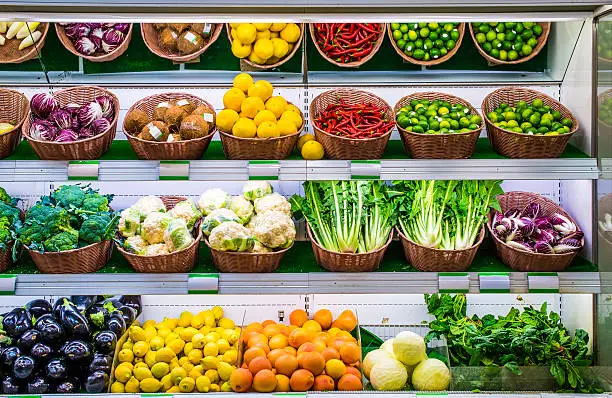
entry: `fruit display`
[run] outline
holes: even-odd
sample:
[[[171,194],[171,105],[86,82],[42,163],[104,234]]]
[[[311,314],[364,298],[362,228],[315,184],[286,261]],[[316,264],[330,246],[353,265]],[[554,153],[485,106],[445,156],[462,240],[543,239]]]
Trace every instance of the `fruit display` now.
[[[390,34],[398,49],[410,59],[427,62],[445,57],[460,44],[461,34],[458,23],[420,22],[390,23]]]
[[[512,106],[502,103],[486,115],[489,121],[500,128],[517,133],[522,133],[530,135],[544,135],[551,136],[565,134],[569,133],[572,129],[574,123],[572,119],[568,117],[563,117],[560,111],[552,109],[550,105],[545,105],[544,100],[540,98],[536,98],[531,103],[521,100],[516,103],[516,106]]]
[[[377,23],[315,23],[311,25],[311,32],[313,40],[319,52],[327,59],[340,66],[347,65],[345,66],[359,65],[367,61],[373,56],[380,46],[380,42],[384,36],[385,30],[385,25]]]
[[[329,104],[323,111],[316,116],[314,123],[316,127],[330,134],[340,137],[355,139],[369,139],[379,137],[389,132],[395,125],[395,121],[391,120],[387,114],[388,110],[385,106],[376,105],[370,102],[365,102],[357,104],[349,104],[342,98],[338,98],[337,102]]]
[[[231,42],[231,49],[234,56],[241,59],[247,59],[252,63],[256,65],[270,65],[277,64],[281,61],[291,56],[295,47],[299,46],[299,42],[303,32],[299,24],[292,23],[230,23],[228,28]]]
[[[42,39],[43,33],[40,28],[40,22],[35,22],[15,21],[13,22],[0,22],[0,46],[15,47],[12,51],[16,50],[21,51],[27,49]],[[13,44],[11,43],[19,43],[17,44]]]
[[[238,355],[238,347],[241,330],[231,319],[224,317],[224,310],[220,307],[216,306],[195,314],[188,311],[182,312],[178,318],[165,318],[159,322],[148,320],[141,325],[132,325],[127,331],[126,338],[122,343],[115,359],[117,364],[113,371],[112,393],[150,393],[231,392],[229,377],[235,372]]]
[[[217,27],[217,24],[205,23],[157,23],[153,24],[157,34],[157,41],[159,46],[170,54],[185,55],[189,55],[197,52],[207,45]]]
[[[22,306],[13,309],[2,316],[2,327],[0,331],[0,356],[3,375],[1,390],[3,394],[29,394],[78,393],[82,392],[95,393],[107,392],[115,347],[118,339],[132,323],[140,313],[141,307],[139,296],[118,296],[106,299],[95,296],[72,296],[59,298],[53,305],[45,299],[35,299]]]
[[[476,130],[482,127],[482,118],[476,113],[472,112],[468,106],[460,103],[453,103],[443,100],[412,99],[410,103],[402,107],[396,115],[396,121],[398,126],[410,132],[425,134],[449,134],[464,133]]]
[[[81,55],[93,57],[105,55],[114,52],[125,40],[131,28],[131,24],[127,23],[60,23],[59,25],[64,34],[69,38],[75,50]]]
[[[317,310],[311,320],[304,310],[298,309],[291,312],[289,318],[290,326],[268,320],[261,323],[255,322],[245,326],[242,334],[243,354],[241,358],[241,366],[232,373],[230,379],[230,386],[233,392],[303,392],[312,390],[317,391],[362,391],[361,373],[359,366],[361,359],[361,348],[359,343],[351,333],[357,326],[357,319],[352,310],[345,310],[335,320],[331,311],[324,309]]]
[[[544,29],[543,25],[533,22],[492,22],[490,23],[472,23],[471,27],[474,39],[477,45],[487,54],[491,57],[503,62],[517,61],[530,56],[541,42],[546,40],[546,35],[543,36]]]

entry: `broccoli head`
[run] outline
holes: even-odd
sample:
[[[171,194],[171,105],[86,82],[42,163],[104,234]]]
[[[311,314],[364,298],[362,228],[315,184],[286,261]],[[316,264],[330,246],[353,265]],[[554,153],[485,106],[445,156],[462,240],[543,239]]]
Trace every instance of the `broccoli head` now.
[[[67,208],[80,208],[83,204],[86,194],[86,190],[79,185],[63,185],[54,191],[51,196],[57,205]]]
[[[54,235],[64,232],[71,234],[76,235],[78,241],[78,231],[71,227],[71,215],[64,209],[42,204],[37,204],[30,209],[27,213],[25,222],[19,233],[19,239],[22,243],[31,248],[39,247],[39,245]]]
[[[46,251],[55,252],[65,251],[70,250],[77,248],[78,244],[78,232],[75,230],[68,232],[63,232],[53,235],[44,241],[44,247]]]
[[[4,217],[0,217],[0,249],[4,249],[6,248],[5,244],[9,242],[9,241],[13,239],[13,235],[11,231],[11,224],[8,218]]]
[[[18,238],[20,242],[31,249],[42,248],[39,244],[48,238],[49,233],[42,224],[38,223],[26,223],[18,232]]]
[[[108,213],[101,213],[99,214],[91,215],[83,222],[79,230],[79,240],[89,243],[96,243],[104,240],[108,240],[112,239],[117,220],[117,218]]]
[[[82,210],[90,212],[109,212],[109,198],[96,192],[86,195],[83,201]]]
[[[4,188],[0,187],[0,202],[1,202],[8,205],[15,205],[16,199],[13,198],[9,195],[8,194]]]
[[[13,226],[20,220],[20,213],[19,209],[4,202],[0,201],[0,218],[4,217],[8,219],[10,225]]]

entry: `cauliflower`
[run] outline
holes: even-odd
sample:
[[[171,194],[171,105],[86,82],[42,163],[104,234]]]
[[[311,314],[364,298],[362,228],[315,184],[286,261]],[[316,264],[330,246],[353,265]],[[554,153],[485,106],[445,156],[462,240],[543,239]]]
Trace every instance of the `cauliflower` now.
[[[295,225],[291,217],[284,213],[279,211],[270,211],[260,215],[259,214],[253,230],[253,234],[258,241],[268,248],[287,248],[292,244],[296,236],[296,230]]]
[[[165,244],[161,243],[162,244],[153,244],[146,247],[144,255],[147,256],[152,256],[169,254],[168,248]]]
[[[182,250],[190,246],[194,242],[194,238],[192,236],[185,220],[181,218],[177,218],[170,221],[164,233],[164,240],[167,247],[170,252]]]
[[[163,202],[160,197],[150,195],[141,198],[130,208],[139,214],[142,222],[150,214],[156,212],[166,212],[166,208]]]
[[[186,200],[178,203],[170,210],[167,212],[174,217],[184,219],[187,225],[187,228],[190,230],[194,227],[195,223],[202,217],[202,213],[198,209],[195,204],[190,198]]]
[[[270,211],[279,211],[291,216],[291,205],[286,198],[281,195],[277,193],[273,193],[254,200],[254,206],[255,212],[259,215],[263,214]]]
[[[121,214],[118,225],[118,229],[120,233],[123,237],[132,237],[139,234],[141,229],[141,220],[139,212],[132,208],[129,208],[124,210]]]
[[[243,187],[243,194],[246,199],[253,201],[258,198],[262,197],[267,194],[272,194],[273,190],[270,184],[266,181],[248,181]]]
[[[242,225],[237,222],[231,221],[222,223],[213,229],[210,235],[209,240],[210,245],[213,249],[221,251],[233,251],[242,252],[251,250],[253,248],[255,241],[248,230]]]
[[[130,236],[124,241],[123,247],[127,252],[139,255],[144,255],[147,247],[146,241],[140,236]]]
[[[209,214],[205,217],[202,223],[202,230],[205,235],[208,236],[210,235],[212,230],[216,227],[222,223],[230,221],[241,223],[241,219],[232,211],[225,208],[214,210]]]
[[[232,196],[230,202],[229,209],[233,211],[241,220],[241,223],[244,224],[248,223],[251,218],[253,214],[254,210],[253,204],[249,201],[243,196],[239,195],[240,196]]]
[[[253,247],[250,251],[250,252],[255,253],[268,253],[273,251],[273,250],[261,244],[259,241],[255,240],[254,246]]]
[[[148,215],[142,224],[141,229],[141,236],[150,244],[158,244],[164,242],[164,234],[169,222],[174,218],[167,213],[155,212]]]
[[[202,194],[198,201],[198,206],[204,215],[207,215],[215,209],[226,208],[229,206],[231,198],[229,194],[218,188],[214,188],[206,191]]]
[[[253,231],[255,227],[256,221],[258,218],[257,214],[254,214],[246,226],[247,230],[248,228],[251,232]]]

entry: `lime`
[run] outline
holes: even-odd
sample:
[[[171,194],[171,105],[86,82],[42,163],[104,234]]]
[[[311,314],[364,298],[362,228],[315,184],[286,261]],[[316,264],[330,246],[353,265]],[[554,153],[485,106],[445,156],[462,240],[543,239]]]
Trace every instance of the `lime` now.
[[[568,127],[572,127],[573,123],[573,121],[569,118],[564,118],[561,120],[561,124],[564,126]]]
[[[476,41],[480,44],[482,44],[486,42],[486,35],[483,33],[477,33],[476,36]]]
[[[532,106],[536,108],[540,108],[544,106],[543,101],[544,100],[537,98],[532,101]]]
[[[503,61],[506,61],[508,57],[508,54],[506,50],[500,50],[499,53],[499,59]]]
[[[532,47],[536,47],[538,43],[537,39],[533,37],[531,38],[527,41],[527,44],[531,46]]]
[[[505,34],[503,33],[497,33],[496,37],[499,41],[503,42],[505,39]]]
[[[508,52],[508,59],[512,61],[517,59],[518,58],[518,54],[517,51],[513,50],[512,50]]]
[[[486,33],[490,31],[490,26],[488,24],[484,24],[484,23],[478,26],[478,28],[479,32]]]
[[[525,44],[522,46],[521,53],[523,56],[527,56],[531,54],[533,50],[531,46],[527,44]]]
[[[396,30],[400,29],[400,23],[391,23],[391,26],[392,30]]]
[[[534,25],[532,30],[533,30],[534,35],[539,37],[543,32],[543,30],[542,26],[535,24],[537,25]]]
[[[496,31],[491,30],[486,33],[486,37],[487,41],[493,41],[497,36],[495,32]]]
[[[409,40],[412,41],[414,41],[418,39],[418,36],[416,32],[417,31],[411,30],[407,32]]]
[[[413,53],[413,57],[418,60],[420,60],[424,59],[425,55],[425,53],[422,49],[418,48]]]
[[[459,39],[460,35],[458,30],[456,29],[454,29],[454,30],[450,32],[451,39],[455,40],[456,42]]]
[[[421,28],[419,32],[420,37],[424,38],[428,37],[430,32],[429,29],[430,28],[425,27],[423,28]]]
[[[499,58],[500,56],[500,52],[497,48],[493,48],[490,53],[491,56],[495,58]]]
[[[402,32],[399,30],[394,30],[393,33],[393,37],[395,41],[396,39],[396,41],[402,38]]]
[[[406,41],[402,39],[401,39],[397,41],[397,45],[401,50],[405,49],[406,45]]]
[[[552,110],[552,115],[554,120],[557,121],[561,120],[562,116],[560,112],[558,110],[554,110],[553,112]]]
[[[403,33],[407,33],[409,30],[409,28],[407,24],[402,24],[399,29]]]

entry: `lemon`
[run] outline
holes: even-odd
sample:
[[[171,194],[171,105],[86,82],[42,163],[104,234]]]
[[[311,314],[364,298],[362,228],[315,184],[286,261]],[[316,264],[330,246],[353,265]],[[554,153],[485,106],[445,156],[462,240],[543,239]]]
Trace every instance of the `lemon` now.
[[[236,363],[237,357],[238,357],[237,350],[233,349],[230,349],[223,354],[223,361],[229,363]]]
[[[217,370],[211,369],[210,369],[205,372],[205,376],[206,376],[210,379],[211,383],[216,384],[219,380],[219,376]]]
[[[132,362],[134,358],[134,356],[133,352],[129,349],[123,349],[119,352],[118,357],[119,362]]]
[[[235,369],[234,366],[224,362],[220,362],[217,369],[218,374],[220,379],[224,381],[228,381],[230,377],[234,369]]]
[[[187,362],[183,364],[182,367],[188,375],[191,371],[192,371],[195,366],[191,363],[189,362]],[[188,359],[187,357],[184,358]]]
[[[126,340],[128,341],[125,341],[122,347],[122,349],[124,349],[131,350],[133,347],[133,342],[130,340]]]
[[[148,368],[148,365],[144,362],[139,362],[134,365],[134,369],[141,368]]]
[[[180,390],[178,386],[172,386],[171,388],[166,391],[166,393],[170,393],[172,394],[176,393],[180,393]]]
[[[156,363],[157,363],[156,357],[157,357],[156,351],[149,350],[146,354],[144,358],[144,361],[146,365],[150,368]]]
[[[210,387],[211,383],[210,379],[206,376],[201,376],[196,379],[196,388],[199,392],[204,393],[208,392]]]
[[[304,143],[301,149],[301,153],[303,158],[307,160],[319,160],[323,158],[324,154],[324,150],[322,145],[316,141],[312,140]]]
[[[231,330],[227,329],[229,330],[225,330],[223,334],[224,339],[227,340],[230,345],[234,345],[237,341],[239,336],[235,331]]]
[[[230,34],[232,38],[232,40],[234,40],[238,41],[237,30],[238,29],[231,29],[230,32]]]
[[[141,381],[148,378],[152,378],[152,372],[146,367],[137,367],[139,368],[135,368],[133,374],[135,378],[139,381]]]
[[[216,332],[209,332],[205,337],[205,339],[206,343],[213,342],[215,342],[221,338],[220,334]]]
[[[281,96],[274,96],[270,98],[265,102],[265,108],[270,111],[274,114],[276,118],[280,118],[285,110],[287,106],[287,101]]]
[[[239,118],[238,114],[235,110],[231,109],[223,109],[217,114],[216,123],[217,128],[224,132],[231,132],[232,128],[236,122]],[[158,331],[158,335],[161,335],[161,330]],[[196,317],[193,318],[196,319]]]
[[[235,29],[239,27],[238,26],[241,24],[239,23],[231,23],[229,24],[231,28]]]
[[[134,365],[131,363],[127,362],[120,364],[126,367],[131,370],[135,369],[134,368]]]
[[[182,327],[186,327],[190,326],[193,315],[190,311],[184,311],[180,314],[178,322],[178,326]]]
[[[176,327],[173,332],[176,336],[176,337],[175,339],[181,338],[179,336],[179,335],[182,331],[185,328],[181,326],[178,327]]]
[[[186,342],[190,342],[192,338],[198,331],[196,328],[189,326],[179,333],[179,337]]]
[[[280,36],[279,32],[277,31],[271,31],[270,34],[270,39],[279,38]]]
[[[149,378],[142,380],[140,383],[140,388],[142,392],[149,393],[154,393],[158,392],[161,388],[162,385],[161,382],[153,378]]]
[[[279,38],[272,38],[271,41],[274,47],[274,57],[281,58],[285,57],[289,52],[289,47],[288,42],[284,40]]]
[[[184,366],[185,364],[189,363],[189,358],[186,356],[184,356],[179,359],[179,364],[180,366]]]
[[[149,343],[149,346],[151,350],[156,351],[164,347],[164,338],[163,338],[159,336],[156,336],[152,338]]]
[[[168,346],[169,343],[179,338],[177,333],[173,332],[170,332],[166,337],[164,341],[165,341],[165,345]]]
[[[217,344],[214,342],[210,342],[205,345],[203,352],[204,356],[217,356],[219,352]]]
[[[154,327],[150,326],[145,328],[144,327],[145,335],[145,339],[146,341],[150,341],[151,339],[157,335],[157,331]]]
[[[197,349],[194,349],[189,352],[188,357],[190,362],[195,365],[199,364],[203,356],[201,351]]]
[[[261,32],[269,30],[272,25],[272,23],[255,23],[252,25],[254,25],[257,31]]]
[[[204,326],[204,317],[201,313],[196,315],[192,318],[191,325],[191,327],[196,329],[196,331],[203,326]]]
[[[273,91],[273,87],[270,83],[265,80],[259,80],[250,87],[248,91],[248,97],[258,97],[265,101],[272,96]]]
[[[145,341],[139,341],[134,344],[134,345],[132,350],[135,356],[138,357],[144,357],[148,351],[149,350],[149,346],[147,342]]]
[[[270,39],[260,39],[256,41],[253,48],[253,51],[258,57],[266,60],[270,58],[270,57],[274,55],[274,45]]]
[[[231,385],[229,381],[225,381],[222,385],[220,389],[223,392],[232,392],[232,390]]]
[[[158,363],[157,363],[151,367],[151,372],[154,377],[158,379],[160,379],[167,375],[170,371],[168,363],[160,362]]]
[[[199,333],[206,335],[211,332],[211,328],[210,327],[205,325],[201,329],[200,327]]]
[[[236,75],[233,81],[233,87],[237,88],[241,90],[245,93],[247,93],[250,86],[254,84],[253,78],[247,73],[241,73],[237,75]],[[203,313],[201,313],[197,315],[201,315]]]
[[[121,365],[118,365],[114,373],[116,381],[117,379],[119,382],[126,383],[132,376],[132,370],[124,364],[119,364]]]
[[[169,328],[165,327],[158,329],[157,333],[157,337],[163,338],[162,339],[162,341],[166,341],[165,340],[166,336],[171,333],[171,330]]]
[[[195,369],[198,367],[194,367],[188,374],[188,377],[193,378],[191,379],[197,380],[198,377],[202,376],[202,374],[199,370]]]
[[[245,114],[248,118],[254,118],[258,112],[265,109],[265,105],[261,98],[257,97],[247,97],[242,103],[241,108],[241,112]]]
[[[201,333],[199,332],[193,336],[191,341],[193,349],[194,348],[199,349],[203,348],[204,344],[204,342],[205,336]]]
[[[187,355],[193,350],[193,343],[191,342],[189,342],[185,344],[183,351],[184,354]]]
[[[295,125],[292,121],[285,118],[286,119],[279,120],[277,123],[277,128],[279,131],[280,136],[284,136],[294,134],[298,131]]]
[[[222,318],[224,314],[222,307],[218,306],[214,306],[211,310],[215,319],[218,320]]]
[[[185,342],[179,339],[176,339],[172,341],[166,346],[169,348],[177,355],[181,353],[182,352],[185,345]]]
[[[232,129],[232,134],[238,137],[245,138],[254,138],[256,135],[257,127],[253,121],[253,120],[246,118],[240,118],[235,124]]]
[[[252,52],[252,48],[250,44],[244,44],[242,43],[238,40],[234,40],[232,43],[231,48],[233,55],[237,57],[238,58],[244,58],[248,57],[251,53]]]
[[[223,354],[228,350],[229,350],[231,346],[230,345],[228,341],[224,339],[220,339],[217,341],[218,351],[219,349],[219,354]]]
[[[178,362],[178,359],[175,357],[170,361],[169,366],[170,371],[171,371],[175,368],[180,366]]]
[[[164,347],[156,352],[156,361],[158,362],[162,362],[169,363],[174,359],[176,358],[176,353],[171,349],[167,347]]]
[[[312,134],[305,134],[300,137],[297,143],[298,150],[301,151],[302,148],[305,143],[312,140],[315,140],[315,136]]]
[[[289,43],[294,43],[298,41],[300,37],[301,32],[299,27],[297,24],[293,23],[288,23],[285,28],[280,31],[280,38],[288,42]]]
[[[138,326],[131,326],[129,330],[129,337],[133,342],[144,341],[146,340],[146,334],[143,328],[142,328]]]
[[[154,328],[156,324],[156,323],[153,319],[145,321],[142,325],[142,328],[145,329],[152,327]]]
[[[205,370],[216,369],[218,365],[219,361],[217,357],[213,356],[207,356],[201,360],[201,364],[204,371]]]
[[[128,393],[136,393],[140,392],[140,383],[136,378],[132,377],[125,384],[125,392]]]
[[[237,112],[240,112],[242,103],[245,99],[245,95],[243,91],[237,88],[231,88],[224,94],[223,99],[223,104],[226,109],[231,109]],[[189,322],[192,321],[190,317]]]
[[[302,119],[300,115],[294,112],[288,111],[284,111],[280,117],[280,119],[286,119],[291,121],[295,124],[298,129],[302,126]]]
[[[220,386],[218,384],[214,383],[212,383],[210,387],[209,391],[214,393],[216,392],[220,392]]]
[[[257,132],[257,137],[262,138],[272,138],[281,136],[275,122],[265,121],[267,122],[262,122],[262,124],[258,127]]]
[[[164,322],[169,329],[173,329],[177,327],[178,323],[178,319],[176,318],[165,318],[163,322]]]
[[[256,28],[253,24],[249,23],[243,23],[238,26],[237,31],[237,37],[240,42],[244,44],[250,44],[254,42],[256,38],[256,34],[257,32]]]
[[[267,63],[266,62],[266,60],[261,58],[257,56],[255,52],[253,50],[248,57],[249,61],[259,65]]]
[[[170,373],[172,380],[175,385],[178,385],[182,379],[183,379],[187,376],[187,372],[181,367],[177,367],[173,369]]]
[[[167,374],[161,378],[162,390],[165,391],[166,391],[173,387],[173,383],[170,374]]]
[[[125,388],[124,384],[117,381],[115,381],[111,386],[111,393],[123,393],[125,392]]]
[[[266,31],[258,31],[256,35],[256,41],[260,39],[270,39],[271,37],[271,32],[268,30],[264,30]]]
[[[276,119],[275,114],[268,110],[263,110],[258,112],[254,119],[255,124],[259,127],[260,124],[267,121],[276,123]],[[219,322],[220,326],[225,329],[233,329],[234,325],[233,321],[226,318],[222,318]],[[222,326],[225,325],[231,325],[232,326]]]
[[[273,23],[270,28],[269,28],[271,32],[279,32],[283,30],[286,26],[288,24],[284,23]]]

